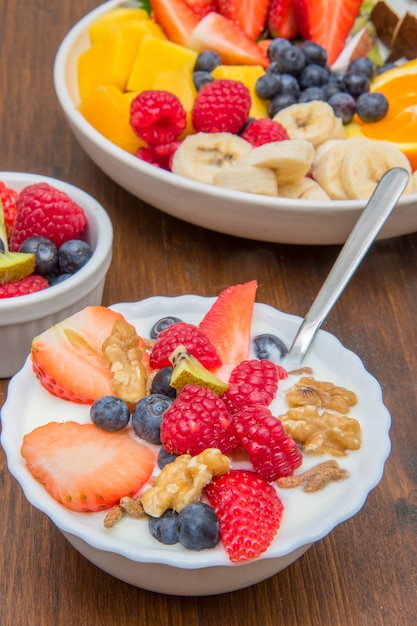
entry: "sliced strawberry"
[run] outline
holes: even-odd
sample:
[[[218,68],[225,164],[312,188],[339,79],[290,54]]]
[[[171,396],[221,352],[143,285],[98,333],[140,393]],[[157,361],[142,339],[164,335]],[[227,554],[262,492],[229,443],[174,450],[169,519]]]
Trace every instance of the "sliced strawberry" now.
[[[210,504],[214,509],[219,519],[220,535],[231,562],[238,562],[247,561],[258,557],[265,552],[272,542],[280,526],[283,510],[283,506],[273,486],[253,472],[246,470],[232,470],[219,477],[215,477],[205,490]]]
[[[196,26],[192,32],[185,45],[189,48],[201,52],[207,50],[212,50],[217,52],[220,56],[224,64],[260,65],[267,68],[269,61],[257,44],[249,37],[232,21],[218,13],[212,12],[205,16]]]
[[[135,440],[128,429],[112,433],[102,430],[91,424],[82,424],[71,422],[52,422],[36,428],[24,437],[21,452],[33,477],[41,483],[52,497],[67,508],[79,512],[96,511],[106,509],[117,503],[122,496],[134,496],[150,478],[155,464],[155,455],[150,449]]]
[[[199,325],[200,330],[207,336],[210,342],[214,345],[223,365],[214,371],[220,379],[227,382],[233,369],[241,362],[249,358],[251,341],[251,326],[257,286],[256,280],[229,287],[222,291],[202,320]]]
[[[308,40],[312,40],[325,48],[328,55],[329,66],[336,60],[343,48],[350,31],[359,12],[363,0],[293,0],[295,16],[299,30],[304,39]]]
[[[54,325],[33,339],[32,346],[32,364],[34,372],[44,388],[52,394],[69,401],[87,404],[91,404],[97,398],[104,395],[113,395],[111,383],[111,372],[104,362],[102,348],[102,344],[111,333],[114,322],[119,319],[124,319],[122,315],[102,306],[90,306]]]
[[[203,17],[209,13],[217,10],[217,0],[185,0],[188,5],[192,8],[195,13],[201,17]]]
[[[162,29],[165,34],[170,41],[184,46],[189,38],[193,30],[200,21],[200,17],[189,5],[185,0],[150,0],[153,18]]]
[[[268,16],[268,30],[271,36],[276,37],[282,37],[288,39],[292,39],[298,35],[298,28],[294,12],[294,0],[271,0],[270,2]]]
[[[257,39],[265,29],[268,11],[269,0],[217,0],[218,4],[218,12],[232,21],[249,37],[253,40]]]

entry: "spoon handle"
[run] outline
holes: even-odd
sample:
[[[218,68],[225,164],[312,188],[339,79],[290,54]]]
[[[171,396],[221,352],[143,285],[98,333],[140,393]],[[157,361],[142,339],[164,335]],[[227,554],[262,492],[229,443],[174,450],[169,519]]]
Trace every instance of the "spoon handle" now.
[[[344,245],[332,268],[303,321],[295,337],[289,352],[285,359],[295,363],[300,363],[303,359],[321,325],[353,275],[374,240],[399,200],[409,180],[409,173],[404,168],[392,168],[381,179]]]

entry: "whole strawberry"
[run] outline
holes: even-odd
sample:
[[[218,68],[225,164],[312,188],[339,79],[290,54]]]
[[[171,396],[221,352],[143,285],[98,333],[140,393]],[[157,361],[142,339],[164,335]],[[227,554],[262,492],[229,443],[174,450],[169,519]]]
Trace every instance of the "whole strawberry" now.
[[[16,214],[9,240],[9,246],[12,251],[17,251],[22,243],[30,237],[39,235],[49,238],[59,248],[63,242],[73,239],[78,239],[86,227],[87,221],[84,210],[65,193],[51,186],[47,183],[36,183],[23,189],[18,196],[16,203]]]
[[[248,118],[251,105],[251,98],[249,90],[244,84],[238,81],[223,79],[218,79],[204,85],[197,94],[192,111],[192,118],[193,126],[196,132],[216,133],[219,132],[228,132],[236,134],[242,129]]]
[[[272,542],[280,526],[283,510],[283,506],[273,486],[251,470],[232,470],[219,477],[215,477],[205,490],[206,495],[210,504],[216,512],[219,522],[221,539],[231,561],[236,562],[247,561],[258,557],[265,552]]]
[[[150,356],[150,367],[158,369],[172,365],[169,358],[176,348],[180,345],[184,345],[187,350],[204,365],[207,369],[211,369],[220,365],[221,361],[214,346],[210,342],[202,330],[194,325],[183,322],[176,322],[163,330],[159,335],[152,348]]]
[[[237,446],[237,440],[233,429],[232,420],[223,401],[210,389],[203,388],[198,385],[188,384],[181,391],[170,407],[164,413],[161,426],[161,439],[163,447],[170,453],[179,454],[187,453],[195,456],[207,448],[218,448],[224,455],[230,452]]]

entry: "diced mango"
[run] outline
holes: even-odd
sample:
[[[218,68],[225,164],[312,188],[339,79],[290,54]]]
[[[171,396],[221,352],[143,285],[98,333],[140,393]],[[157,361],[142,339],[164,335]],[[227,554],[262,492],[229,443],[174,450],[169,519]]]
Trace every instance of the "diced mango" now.
[[[252,104],[249,115],[257,119],[265,117],[268,117],[268,102],[259,98],[255,91],[256,82],[260,76],[265,75],[265,70],[260,66],[228,65],[220,65],[213,70],[212,74],[215,79],[226,79],[239,81],[247,86],[251,94]]]
[[[96,43],[105,36],[116,26],[128,21],[137,20],[147,20],[151,21],[148,14],[144,9],[138,8],[116,7],[98,18],[89,26],[89,37],[92,44]]]
[[[133,130],[130,124],[130,108],[131,102],[137,94],[133,93],[123,93],[114,85],[99,86],[92,92],[79,104],[78,109],[88,122],[99,132],[108,139],[123,149],[133,154],[146,143],[138,137]]]
[[[182,139],[187,135],[195,132],[191,119],[191,112],[197,93],[192,77],[192,70],[182,68],[177,70],[160,71],[156,76],[154,82],[153,89],[164,90],[174,94],[180,101],[186,112],[187,118],[187,124],[185,129],[179,138]]]
[[[166,40],[148,36],[143,38],[142,42],[139,48],[133,65],[132,70],[127,82],[126,90],[129,91],[141,92],[148,89],[153,89],[156,76],[161,71],[170,71],[182,69],[191,71],[194,67],[197,57],[197,53]]]

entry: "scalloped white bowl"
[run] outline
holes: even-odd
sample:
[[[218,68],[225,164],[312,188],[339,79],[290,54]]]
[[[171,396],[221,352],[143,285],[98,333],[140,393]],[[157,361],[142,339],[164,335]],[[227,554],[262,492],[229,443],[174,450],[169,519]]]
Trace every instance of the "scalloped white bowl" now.
[[[352,229],[365,205],[365,201],[336,201],[325,203],[275,198],[228,190],[190,180],[145,163],[112,143],[91,126],[77,109],[79,98],[77,83],[77,60],[80,54],[89,47],[88,27],[96,18],[117,6],[136,6],[131,2],[112,0],[101,5],[88,14],[71,29],[62,42],[57,53],[54,66],[54,83],[57,97],[67,121],[80,145],[100,169],[122,187],[135,196],[166,213],[193,224],[223,233],[256,240],[294,244],[339,244],[344,242]],[[379,238],[388,238],[417,231],[417,194],[410,194],[401,199],[394,213],[381,231]]]
[[[89,407],[76,405],[50,396],[39,384],[32,373],[29,357],[22,369],[11,381],[6,402],[2,410],[2,442],[10,472],[15,476],[30,503],[48,516],[77,550],[98,567],[119,579],[144,589],[175,595],[207,595],[224,593],[246,587],[268,578],[294,562],[314,543],[326,536],[336,526],[356,514],[363,506],[369,493],[380,481],[390,449],[390,416],[383,402],[381,388],[373,376],[366,371],[359,357],[347,349],[332,335],[320,330],[304,364],[312,366],[317,380],[328,380],[345,386],[357,393],[359,401],[350,414],[361,422],[363,441],[362,448],[337,459],[340,465],[348,470],[350,478],[330,485],[318,493],[306,494],[300,489],[279,491],[285,510],[281,527],[270,549],[260,558],[243,565],[231,564],[222,546],[200,552],[190,551],[178,546],[164,546],[149,536],[146,522],[125,518],[110,532],[103,527],[104,513],[73,513],[54,501],[28,471],[20,452],[23,435],[35,427],[50,421],[70,419],[85,422],[89,421]],[[215,299],[190,295],[171,298],[155,297],[136,303],[122,303],[111,307],[121,312],[142,336],[148,336],[153,323],[163,316],[170,314],[197,324]],[[256,303],[252,333],[274,332],[289,345],[301,320],[264,304]],[[304,458],[304,469],[326,458]],[[274,400],[275,414],[280,414],[283,398]],[[294,383],[293,376],[280,383],[282,389]]]
[[[0,379],[14,375],[22,366],[30,350],[32,339],[45,329],[90,304],[101,304],[106,274],[110,264],[112,255],[113,229],[109,216],[103,207],[90,195],[76,187],[60,180],[37,174],[14,172],[0,172],[0,180],[10,187],[18,191],[31,184],[45,182],[65,192],[84,209],[88,222],[85,239],[93,247],[93,254],[86,265],[66,281],[36,293],[12,298],[0,299]]]

